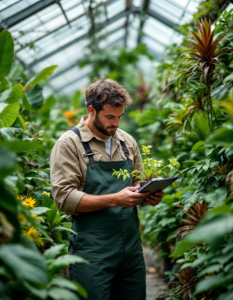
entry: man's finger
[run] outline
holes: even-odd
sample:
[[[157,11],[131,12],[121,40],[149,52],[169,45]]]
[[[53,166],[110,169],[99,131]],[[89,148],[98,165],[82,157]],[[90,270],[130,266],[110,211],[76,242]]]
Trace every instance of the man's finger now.
[[[132,187],[128,187],[126,188],[130,191],[134,191],[138,189],[139,187],[140,186],[136,186]]]
[[[149,192],[141,193],[134,192],[132,196],[136,198],[142,198],[142,199],[148,196],[149,196],[150,193]]]

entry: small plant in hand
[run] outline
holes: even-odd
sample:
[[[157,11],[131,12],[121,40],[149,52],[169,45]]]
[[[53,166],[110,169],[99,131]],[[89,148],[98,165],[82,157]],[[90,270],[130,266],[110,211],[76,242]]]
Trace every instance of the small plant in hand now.
[[[168,168],[172,170],[176,168],[180,167],[180,165],[177,160],[178,159],[169,159],[170,163],[169,165],[164,166],[164,162],[161,160],[156,160],[147,156],[150,155],[150,148],[153,146],[147,146],[143,145],[142,148],[142,153],[145,157],[142,162],[141,165],[143,165],[143,169],[141,171],[137,170],[135,170],[131,173],[129,173],[126,169],[122,170],[122,169],[117,170],[113,169],[113,173],[112,176],[114,175],[118,177],[118,179],[122,176],[123,176],[123,180],[124,182],[128,176],[129,179],[131,175],[135,176],[143,181],[148,181],[152,179],[153,178],[157,177],[159,178],[163,176],[167,176],[167,174],[163,171]]]

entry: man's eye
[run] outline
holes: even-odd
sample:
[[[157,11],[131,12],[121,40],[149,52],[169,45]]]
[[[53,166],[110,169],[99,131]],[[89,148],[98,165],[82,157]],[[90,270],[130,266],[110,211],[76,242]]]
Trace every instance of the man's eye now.
[[[113,118],[109,116],[109,117],[106,118],[111,119]]]

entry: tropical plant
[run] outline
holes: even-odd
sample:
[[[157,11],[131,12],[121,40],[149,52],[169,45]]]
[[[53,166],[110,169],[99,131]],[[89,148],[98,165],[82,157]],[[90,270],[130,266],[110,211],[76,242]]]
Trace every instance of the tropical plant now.
[[[202,205],[198,199],[197,202],[190,207],[187,211],[184,211],[184,215],[185,214],[190,218],[188,219],[181,219],[184,223],[188,224],[177,229],[181,231],[180,232],[178,236],[181,239],[188,233],[192,231],[194,227],[198,224],[203,217],[206,211],[207,207],[207,203],[203,201]],[[181,205],[176,205],[179,207],[183,209],[185,208]]]
[[[220,73],[215,67],[222,61],[221,57],[227,54],[232,49],[228,47],[221,48],[219,45],[223,39],[227,32],[223,33],[214,40],[215,30],[211,31],[211,21],[206,19],[200,21],[198,25],[198,29],[199,35],[192,31],[191,32],[195,40],[196,41],[190,40],[184,43],[192,49],[185,49],[181,56],[186,55],[190,55],[182,59],[181,62],[185,61],[189,62],[175,75],[179,75],[180,78],[184,77],[188,79],[188,81],[197,79],[204,83],[206,87],[206,101],[205,101],[209,126],[211,131],[214,131],[213,118],[214,116],[217,125],[218,123],[217,118],[215,112],[213,108],[211,94],[211,88],[215,80],[219,79]]]

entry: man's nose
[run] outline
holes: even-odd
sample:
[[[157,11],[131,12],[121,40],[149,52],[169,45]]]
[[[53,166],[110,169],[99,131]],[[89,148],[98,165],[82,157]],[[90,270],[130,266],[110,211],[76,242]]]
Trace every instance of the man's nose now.
[[[119,121],[118,120],[114,120],[113,124],[111,125],[117,127],[119,126]]]

